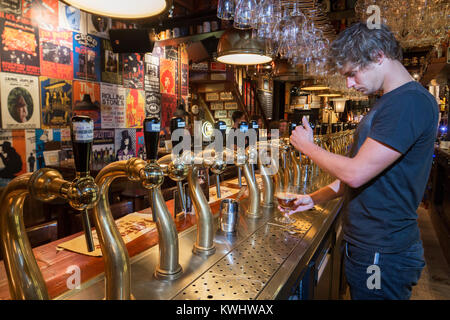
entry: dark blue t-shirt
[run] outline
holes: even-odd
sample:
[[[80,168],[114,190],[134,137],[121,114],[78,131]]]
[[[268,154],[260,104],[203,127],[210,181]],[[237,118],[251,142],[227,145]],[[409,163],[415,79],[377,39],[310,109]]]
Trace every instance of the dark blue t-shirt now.
[[[358,188],[351,188],[347,186],[344,198],[344,240],[364,249],[386,253],[397,252],[401,251],[420,239],[416,211],[422,199],[428,179],[431,167],[438,122],[438,107],[435,99],[425,88],[415,81],[411,81],[383,95],[360,123],[357,128],[350,156],[354,157],[368,136],[369,137],[398,151],[402,154],[398,160],[377,176],[364,185]]]

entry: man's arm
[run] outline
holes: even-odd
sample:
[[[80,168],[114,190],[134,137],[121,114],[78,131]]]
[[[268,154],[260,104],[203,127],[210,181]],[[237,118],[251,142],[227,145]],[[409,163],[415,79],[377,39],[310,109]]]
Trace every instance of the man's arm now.
[[[309,126],[308,122],[304,120],[302,126],[297,126],[291,137],[291,143],[299,150],[310,158],[321,168],[325,170],[342,182],[353,188],[357,188],[363,185],[379,174],[400,158],[401,153],[394,149],[371,138],[366,139],[355,157],[351,158],[335,154],[327,151],[314,144],[313,139],[312,130]]]
[[[328,185],[310,194],[309,195],[313,201],[315,206],[315,204],[317,204],[332,200],[343,195],[344,191],[344,184],[342,184],[340,180],[335,180],[335,181]]]

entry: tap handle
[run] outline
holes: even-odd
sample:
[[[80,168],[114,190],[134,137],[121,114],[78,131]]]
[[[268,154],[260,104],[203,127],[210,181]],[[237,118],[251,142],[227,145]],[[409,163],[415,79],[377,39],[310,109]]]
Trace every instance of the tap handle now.
[[[157,160],[159,140],[160,134],[160,120],[156,117],[149,117],[144,120],[144,136],[147,158],[147,160],[155,161]]]
[[[220,120],[215,123],[215,129],[219,130],[220,131],[222,135],[222,139],[223,145],[224,147],[226,144],[226,123],[224,121]]]
[[[72,117],[71,126],[71,137],[74,156],[75,168],[77,173],[85,175],[88,175],[90,170],[90,160],[91,158],[94,129],[94,123],[92,119],[87,116],[77,115]]]

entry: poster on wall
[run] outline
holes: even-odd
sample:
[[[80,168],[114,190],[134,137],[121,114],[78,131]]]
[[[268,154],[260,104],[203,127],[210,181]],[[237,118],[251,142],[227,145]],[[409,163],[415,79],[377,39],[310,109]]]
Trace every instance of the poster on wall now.
[[[101,125],[102,129],[111,128],[126,128],[125,117],[126,112],[125,103],[125,99],[126,89],[121,86],[110,84],[105,83],[101,83]]]
[[[71,31],[49,31],[41,28],[39,33],[40,47],[40,55],[41,63],[40,67],[41,75],[61,79],[65,79],[69,80],[73,79],[73,36]]]
[[[149,92],[145,92],[146,97],[145,106],[145,117],[151,117],[155,116],[159,118],[161,117],[161,94],[159,93],[153,92]]]
[[[7,13],[11,13],[17,15],[21,15],[22,11],[22,0],[0,0],[0,11]]]
[[[144,70],[143,55],[136,53],[132,53],[128,54],[122,54],[123,74],[123,86],[127,88],[136,89],[144,89]]]
[[[106,17],[92,14],[88,14],[88,33],[94,35],[98,37],[109,39],[109,31],[111,28],[112,23],[112,19],[110,17]]]
[[[142,127],[145,116],[144,110],[145,106],[145,99],[143,90],[131,89],[126,89],[126,128],[134,128],[138,127],[138,128]]]
[[[1,107],[2,129],[23,129],[40,128],[40,115],[39,92],[39,81],[38,77],[15,74],[7,73],[0,73],[0,82]]]
[[[58,28],[59,20],[58,16],[59,12],[58,0],[22,0],[22,16],[30,19],[33,24],[37,25],[41,28],[49,30],[55,30]]]
[[[136,129],[115,129],[115,151],[116,155],[115,160],[128,160],[136,156],[136,139],[135,135],[136,133]]]
[[[93,157],[93,161],[97,163],[109,163],[115,161],[115,154],[114,149],[115,145],[114,136],[115,132],[114,129],[109,129],[103,130],[94,130],[94,139],[92,149]]]
[[[85,18],[86,13],[77,8],[71,6],[59,1],[59,27],[63,29],[82,33],[86,33],[86,16]]]
[[[114,53],[112,49],[110,41],[106,39],[101,39],[101,81],[116,84],[122,84],[122,75],[120,71],[119,57],[120,57],[118,53]]]
[[[90,80],[99,82],[101,79],[101,68],[100,45],[100,41],[97,37],[87,34],[77,33],[73,32],[73,61],[74,79]]]
[[[0,34],[1,70],[4,72],[9,72],[33,75],[40,75],[39,42],[39,35],[38,28],[31,25],[31,21],[11,14],[5,15],[3,12],[0,12]],[[3,19],[7,15],[8,18]]]
[[[36,169],[42,168],[46,166],[45,156],[48,152],[52,151],[56,151],[61,149],[61,129],[35,129],[36,145]]]
[[[181,95],[184,96],[188,96],[189,81],[188,77],[189,71],[189,65],[187,64],[181,64]]]
[[[35,137],[35,130],[0,130],[0,187],[4,187],[12,179],[26,172],[32,172],[36,170],[35,162],[36,164],[36,149],[34,137]]]
[[[170,126],[170,120],[172,116],[176,109],[177,103],[177,99],[175,95],[163,94],[161,94],[161,126],[162,128],[166,128],[166,130],[169,130]]]
[[[138,128],[137,130],[136,128],[136,157],[146,160],[145,143],[143,130],[142,128]]]
[[[73,80],[73,104],[72,111],[73,115],[85,115],[91,117],[94,122],[94,129],[101,129],[101,118],[100,95],[100,85],[97,83],[85,81]],[[83,101],[89,101],[90,98],[90,106],[81,108],[79,107],[86,103],[82,103]]]
[[[176,66],[175,68],[176,63],[175,61],[166,59],[160,59],[160,92],[164,94],[168,94],[175,95],[175,72]]]
[[[144,67],[145,65],[144,82],[144,87],[145,91],[156,92],[160,93],[160,86],[159,63],[159,57],[156,57],[151,54],[146,54],[145,57],[145,62]]]
[[[40,77],[41,106],[42,118],[42,128],[51,128],[68,127],[70,124],[72,109],[72,81],[56,79],[45,77]]]

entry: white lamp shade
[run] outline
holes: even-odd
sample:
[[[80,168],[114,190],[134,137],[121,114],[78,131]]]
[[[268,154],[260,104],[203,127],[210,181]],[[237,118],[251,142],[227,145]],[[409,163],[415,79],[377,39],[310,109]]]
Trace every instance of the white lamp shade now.
[[[340,113],[344,111],[345,107],[345,103],[347,99],[333,99],[335,110],[335,112]]]
[[[157,15],[163,12],[168,5],[169,0],[152,0],[148,1],[138,0],[64,0],[64,2],[72,6],[80,9],[84,11],[98,15],[116,18],[127,19],[139,19]]]

